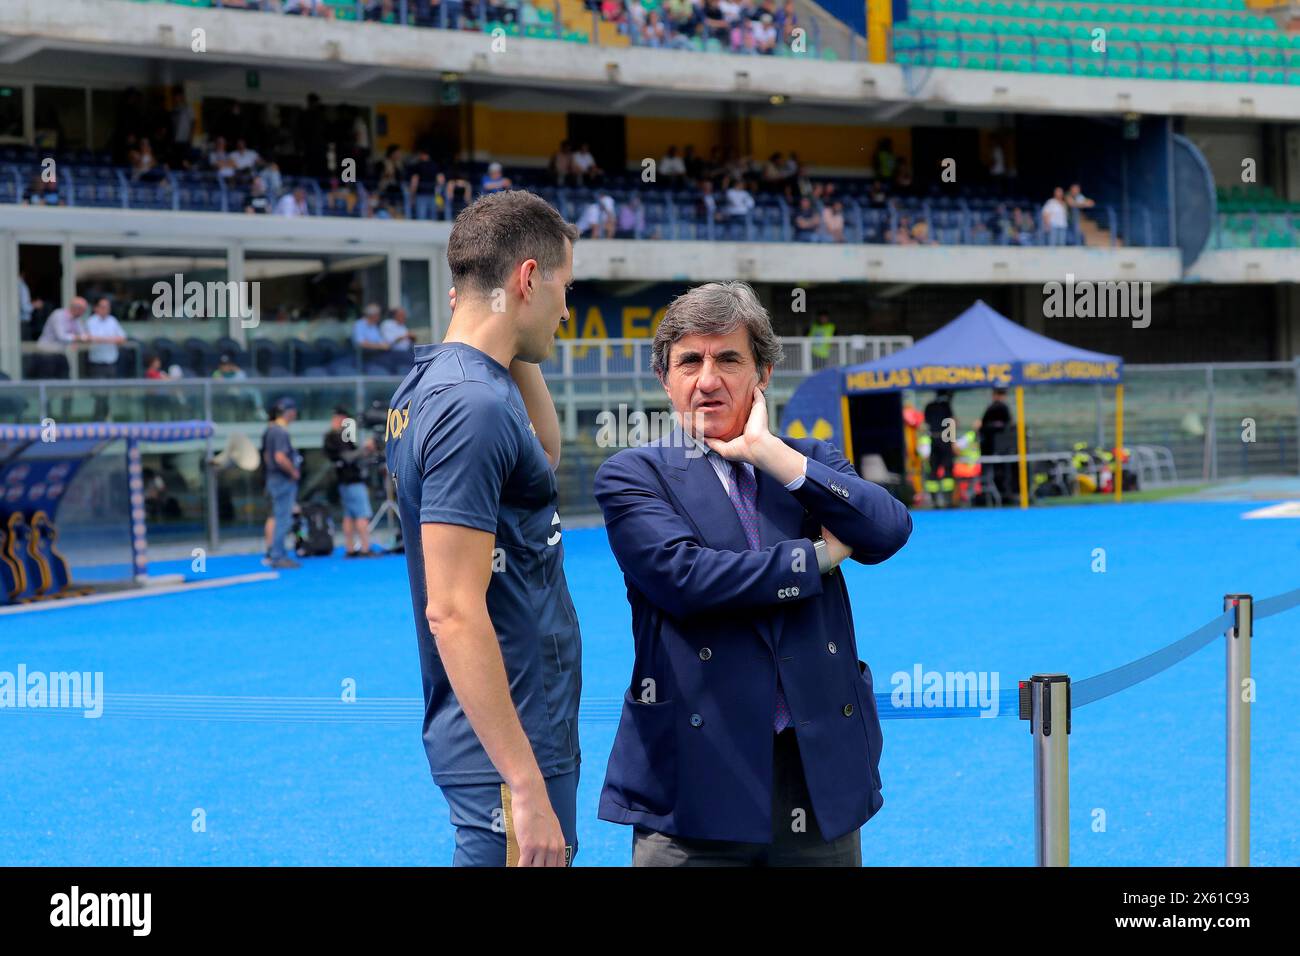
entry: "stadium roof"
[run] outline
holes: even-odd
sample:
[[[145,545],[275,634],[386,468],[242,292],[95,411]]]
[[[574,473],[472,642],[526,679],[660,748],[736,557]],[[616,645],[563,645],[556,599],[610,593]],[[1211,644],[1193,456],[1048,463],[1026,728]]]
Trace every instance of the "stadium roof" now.
[[[914,389],[948,389],[1067,383],[1121,383],[1123,376],[1123,358],[1078,348],[1034,332],[1007,319],[980,299],[954,320],[909,348],[881,359],[842,369],[844,390],[848,395]]]

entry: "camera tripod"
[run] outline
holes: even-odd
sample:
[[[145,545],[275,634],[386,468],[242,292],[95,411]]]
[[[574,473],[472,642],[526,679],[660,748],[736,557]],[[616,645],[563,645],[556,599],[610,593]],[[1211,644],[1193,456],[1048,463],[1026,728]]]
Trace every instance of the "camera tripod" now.
[[[393,533],[394,545],[386,552],[391,554],[404,553],[404,545],[399,515],[395,503],[395,485],[385,464],[380,463],[380,474],[384,489],[385,499],[371,518],[370,527],[372,536],[382,528]]]

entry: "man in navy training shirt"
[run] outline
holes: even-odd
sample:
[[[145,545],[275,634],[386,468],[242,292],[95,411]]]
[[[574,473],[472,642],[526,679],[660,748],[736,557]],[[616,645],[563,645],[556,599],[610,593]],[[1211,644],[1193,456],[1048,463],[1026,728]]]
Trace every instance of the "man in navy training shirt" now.
[[[456,836],[454,866],[568,866],[576,850],[576,793],[579,771],[580,631],[564,575],[555,473],[561,447],[558,417],[538,365],[550,352],[559,323],[567,318],[566,291],[572,280],[572,246],[578,234],[550,205],[528,192],[510,191],[485,196],[458,214],[448,245],[454,312],[443,344],[416,347],[413,368],[391,399],[385,448],[402,524],[425,693],[423,736],[432,774],[448,802]]]

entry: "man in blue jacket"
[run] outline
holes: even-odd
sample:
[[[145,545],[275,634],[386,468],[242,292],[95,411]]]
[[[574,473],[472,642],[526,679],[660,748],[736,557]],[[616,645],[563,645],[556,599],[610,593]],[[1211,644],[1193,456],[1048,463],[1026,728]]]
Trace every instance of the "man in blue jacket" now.
[[[870,669],[859,660],[847,590],[837,566],[846,556],[866,565],[882,562],[903,547],[913,528],[906,508],[881,487],[860,478],[838,450],[820,439],[782,439],[769,432],[764,392],[782,352],[768,317],[749,285],[735,282],[701,285],[673,301],[655,335],[652,361],[680,424],[667,438],[617,453],[598,470],[595,485],[612,548],[625,577],[633,621],[635,662],[599,805],[600,819],[634,825],[633,865],[861,865],[859,829],[883,804],[878,766],[882,741]]]

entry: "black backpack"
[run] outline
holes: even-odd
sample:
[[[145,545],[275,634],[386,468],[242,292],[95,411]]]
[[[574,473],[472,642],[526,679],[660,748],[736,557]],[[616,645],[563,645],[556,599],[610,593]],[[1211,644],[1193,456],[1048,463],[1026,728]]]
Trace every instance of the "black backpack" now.
[[[327,505],[317,502],[310,502],[300,506],[300,511],[294,526],[297,556],[329,556],[334,551],[334,524]]]

